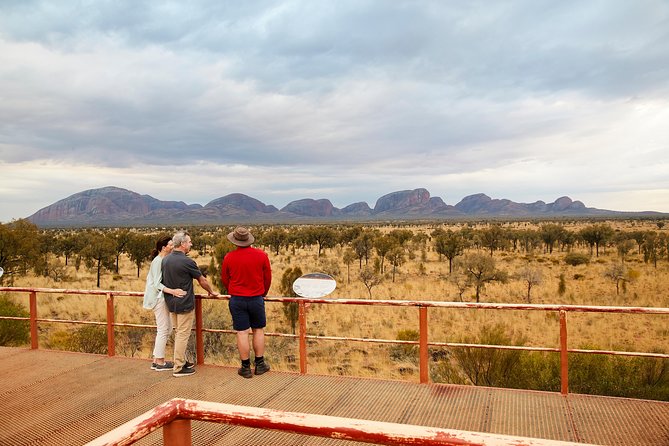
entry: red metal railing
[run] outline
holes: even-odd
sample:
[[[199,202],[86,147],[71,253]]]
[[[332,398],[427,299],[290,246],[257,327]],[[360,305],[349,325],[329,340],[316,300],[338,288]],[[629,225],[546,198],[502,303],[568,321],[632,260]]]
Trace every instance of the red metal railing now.
[[[471,348],[555,352],[560,353],[561,369],[561,393],[568,394],[568,353],[583,353],[660,358],[669,359],[669,354],[658,353],[600,350],[568,349],[567,314],[581,312],[592,313],[645,314],[669,315],[669,308],[657,307],[629,307],[566,305],[475,303],[455,302],[384,300],[266,297],[267,302],[297,302],[299,306],[299,330],[297,335],[281,333],[266,333],[266,336],[297,338],[299,346],[300,373],[307,374],[308,368],[307,339],[338,341],[417,345],[419,353],[419,375],[421,384],[429,382],[428,347]],[[555,312],[559,315],[559,347],[540,347],[472,344],[443,342],[428,342],[428,308],[511,310]],[[114,327],[130,327],[155,328],[154,325],[119,323],[114,320],[114,296],[128,296],[141,297],[144,293],[131,291],[87,290],[8,287],[0,287],[0,291],[10,292],[29,293],[30,305],[30,318],[0,316],[0,319],[21,320],[30,320],[31,348],[38,349],[37,322],[106,325],[109,357],[115,355]],[[419,341],[409,341],[363,338],[308,335],[306,304],[348,305],[406,307],[418,307]],[[101,295],[106,297],[107,315],[105,322],[37,318],[37,293],[89,295]],[[203,332],[234,334],[233,330],[203,328],[202,299],[226,300],[230,296],[210,297],[196,294],[195,321],[197,364],[204,364],[204,351]]]
[[[118,446],[132,444],[159,428],[163,427],[163,442],[164,446],[191,445],[191,419],[263,429],[270,429],[306,435],[386,445],[434,445],[537,446],[584,446],[584,443],[577,443],[463,431],[430,427],[383,422],[282,411],[278,410],[181,399],[172,399],[88,443],[88,446]]]

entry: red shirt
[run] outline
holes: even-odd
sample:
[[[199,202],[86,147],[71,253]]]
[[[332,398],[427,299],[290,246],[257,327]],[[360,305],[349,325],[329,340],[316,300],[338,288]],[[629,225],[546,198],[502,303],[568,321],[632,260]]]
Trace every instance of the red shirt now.
[[[271,283],[271,270],[268,255],[263,251],[257,248],[251,247],[238,247],[237,249],[225,255],[222,265],[221,276],[222,281],[230,295],[247,297],[260,296],[266,296],[269,290]]]

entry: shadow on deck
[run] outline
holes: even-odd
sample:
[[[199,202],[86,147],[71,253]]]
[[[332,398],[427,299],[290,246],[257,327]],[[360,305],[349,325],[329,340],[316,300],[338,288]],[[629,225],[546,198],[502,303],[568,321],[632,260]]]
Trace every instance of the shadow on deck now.
[[[669,403],[663,402],[572,394],[565,396],[557,393],[436,384],[425,384],[344,377],[293,374],[273,371],[249,380],[238,376],[235,368],[206,365],[197,367],[197,373],[191,377],[175,378],[168,372],[151,371],[149,361],[76,353],[0,347],[4,375],[0,409],[0,445],[43,444],[83,444],[172,398],[185,398],[298,412],[429,426],[470,431],[609,445],[669,445]],[[193,443],[206,445],[307,444],[355,444],[349,441],[307,437],[301,435],[200,422],[192,422]],[[136,444],[162,444],[162,434],[156,431]]]

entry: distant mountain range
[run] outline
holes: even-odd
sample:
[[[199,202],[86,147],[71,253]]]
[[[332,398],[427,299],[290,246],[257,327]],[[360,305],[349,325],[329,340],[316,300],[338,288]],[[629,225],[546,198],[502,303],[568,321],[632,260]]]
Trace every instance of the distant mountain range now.
[[[425,188],[393,192],[379,198],[372,209],[366,202],[353,203],[341,209],[334,207],[329,199],[315,199],[307,198],[291,202],[281,209],[240,193],[234,193],[215,199],[203,206],[199,204],[188,204],[178,201],[163,201],[125,189],[111,186],[83,191],[61,200],[36,212],[27,219],[41,227],[132,226],[157,225],[239,223],[273,223],[349,221],[436,220],[478,218],[537,218],[611,216],[662,216],[667,214],[655,212],[626,212],[603,210],[587,207],[580,201],[574,201],[568,197],[561,197],[551,204],[540,201],[532,203],[517,203],[507,199],[493,199],[483,193],[467,196],[455,205],[447,205],[440,197],[432,197]]]

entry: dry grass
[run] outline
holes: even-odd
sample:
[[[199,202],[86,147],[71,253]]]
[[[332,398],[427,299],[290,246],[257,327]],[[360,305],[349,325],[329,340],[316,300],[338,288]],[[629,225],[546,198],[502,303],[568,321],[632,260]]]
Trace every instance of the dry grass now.
[[[494,256],[498,267],[513,275],[529,264],[542,270],[543,281],[532,289],[532,303],[669,307],[669,295],[666,284],[669,277],[669,263],[664,259],[655,268],[636,253],[629,255],[626,266],[639,272],[639,278],[628,284],[626,294],[616,295],[615,285],[604,276],[605,270],[619,260],[614,248],[607,248],[590,265],[570,266],[564,263],[565,252],[555,251],[551,254],[535,253],[529,259],[524,253],[496,252]],[[559,324],[556,314],[536,311],[452,310],[434,308],[429,310],[429,338],[435,342],[461,342],[465,336],[476,335],[483,326],[502,323],[513,337],[523,336],[531,346],[558,347]],[[569,313],[569,345],[575,347],[641,351],[667,351],[669,340],[666,316],[618,314]],[[418,310],[414,308],[313,304],[308,313],[308,334],[331,336],[395,339],[399,330],[418,330]],[[388,346],[362,342],[313,341],[309,343],[309,370],[314,373],[347,374],[401,378],[418,374],[417,367],[414,362],[400,363],[390,360]],[[429,245],[424,257],[418,252],[399,269],[394,283],[388,278],[372,290],[375,299],[459,301],[458,289],[449,280],[448,261],[439,261],[438,256]],[[357,277],[359,269],[357,261],[350,266],[350,284],[347,279],[347,267],[342,263],[342,248],[329,249],[319,258],[315,247],[270,255],[274,277],[270,295],[279,295],[278,284],[286,268],[298,266],[305,272],[336,269],[338,286],[330,298],[368,298],[367,290]],[[106,312],[104,296],[40,295],[38,305],[40,317],[104,321]],[[17,280],[15,286],[60,288],[95,289],[95,274],[83,267],[78,271],[69,265],[66,269],[68,281],[56,282],[48,278],[27,276]],[[143,291],[148,261],[137,278],[137,268],[123,256],[119,275],[107,272],[102,276],[101,289]],[[269,338],[267,354],[276,370],[298,370],[297,342],[284,338]],[[512,279],[506,284],[489,284],[482,298],[482,302],[524,303],[527,295],[526,284]],[[141,298],[116,297],[116,318],[118,322],[153,323],[153,313],[141,308]],[[268,332],[290,333],[290,326],[284,317],[281,303],[268,303]],[[220,334],[222,353],[206,359],[220,364],[236,364],[234,337]],[[211,328],[230,328],[225,302],[206,302],[205,317],[222,325]],[[622,231],[656,229],[652,222],[618,221],[611,224]],[[414,232],[429,233],[437,227],[459,230],[463,224],[412,226]],[[150,357],[153,336],[148,332],[139,356]],[[199,265],[208,265],[211,258],[209,254],[191,253]],[[562,273],[566,280],[566,294],[558,295],[559,278]],[[533,223],[508,223],[509,227],[534,228]],[[564,223],[566,229],[576,231],[582,223]],[[27,305],[27,298],[24,292],[15,299]],[[465,300],[473,301],[472,289],[465,291]],[[42,325],[61,331],[65,326]],[[387,231],[395,228],[380,228]]]

